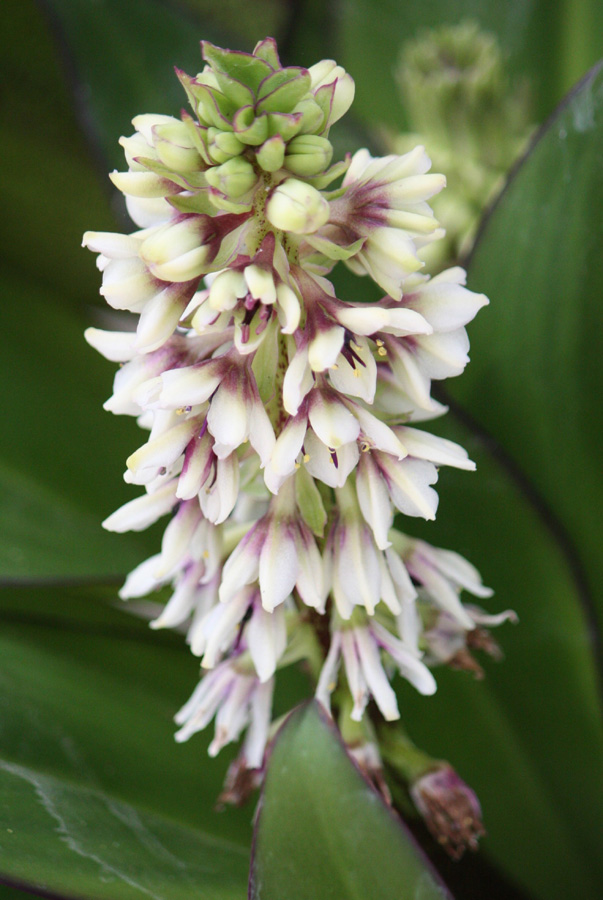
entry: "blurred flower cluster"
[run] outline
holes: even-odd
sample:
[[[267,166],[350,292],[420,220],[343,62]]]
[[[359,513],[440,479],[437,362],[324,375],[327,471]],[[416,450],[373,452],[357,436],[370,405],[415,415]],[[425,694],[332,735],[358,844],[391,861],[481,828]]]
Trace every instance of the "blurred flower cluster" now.
[[[349,741],[374,771],[380,766],[377,743],[366,712],[370,700],[386,721],[400,716],[392,680],[397,672],[425,696],[437,690],[430,666],[442,663],[470,668],[475,637],[512,614],[490,615],[460,599],[463,589],[479,599],[491,596],[474,567],[460,556],[405,535],[393,522],[396,514],[433,520],[439,499],[434,489],[440,465],[474,469],[463,448],[416,426],[446,411],[431,395],[432,381],[460,375],[469,359],[466,325],[488,300],[464,287],[464,271],[455,267],[429,279],[417,253],[443,235],[428,203],[446,184],[420,145],[399,156],[372,158],[366,149],[333,166],[329,129],[348,109],[355,93],[352,78],[331,59],[306,68],[281,66],[274,41],[266,38],[249,55],[202,43],[205,69],[194,77],[178,73],[193,111],[177,119],[162,115],[138,115],[133,136],[122,139],[129,171],[111,174],[138,229],[129,235],[87,232],[83,244],[98,254],[103,296],[111,307],[138,316],[136,331],[87,330],[89,344],[120,365],[106,410],[135,417],[149,437],[128,459],[125,480],[144,490],[104,522],[110,531],[140,530],[169,515],[160,550],[129,574],[120,596],[137,599],[167,586],[172,594],[151,627],[185,627],[191,651],[200,658],[204,677],[176,718],[181,741],[216,721],[210,755],[246,733],[240,754],[229,774],[225,798],[238,800],[261,773],[271,727],[274,680],[279,668],[304,660],[323,706],[347,718],[341,731],[362,723],[364,739]],[[385,293],[379,304],[351,303],[337,297],[328,276],[339,260],[357,274],[370,276]]]
[[[515,83],[508,74],[503,53],[496,37],[471,20],[423,31],[417,38],[403,44],[396,73],[403,107],[408,121],[408,133],[387,136],[386,144],[397,153],[405,153],[418,143],[425,144],[435,166],[446,173],[448,185],[446,192],[436,198],[433,209],[447,231],[443,240],[429,247],[423,256],[432,271],[467,254],[471,247],[481,214],[499,191],[510,168],[525,147],[532,131],[530,95],[526,83]]]

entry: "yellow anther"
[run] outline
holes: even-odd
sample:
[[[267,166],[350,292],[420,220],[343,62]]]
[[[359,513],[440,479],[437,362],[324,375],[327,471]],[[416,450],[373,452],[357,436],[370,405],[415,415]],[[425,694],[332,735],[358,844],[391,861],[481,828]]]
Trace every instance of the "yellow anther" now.
[[[186,413],[187,411],[186,407],[181,407],[175,410],[176,414],[176,415],[180,416]]]
[[[361,452],[366,453],[364,452],[368,452],[370,448],[370,444],[365,441],[361,443]]]
[[[360,378],[360,372],[358,369],[354,369],[353,372],[353,377],[356,378]]]
[[[208,550],[204,550],[202,555],[204,559],[209,559],[210,555],[209,551]]]
[[[387,350],[382,345],[380,348],[379,346],[377,352],[379,356],[384,357],[387,355]]]
[[[377,347],[382,347],[384,344],[383,340],[379,339],[376,339],[376,343]]]
[[[294,467],[295,465],[295,469],[299,469],[301,466],[301,464],[297,462],[295,462]]]
[[[331,366],[331,370],[337,370],[339,367],[337,363],[336,363]]]
[[[303,457],[303,461],[304,463],[308,463],[310,460],[310,455],[306,453]]]

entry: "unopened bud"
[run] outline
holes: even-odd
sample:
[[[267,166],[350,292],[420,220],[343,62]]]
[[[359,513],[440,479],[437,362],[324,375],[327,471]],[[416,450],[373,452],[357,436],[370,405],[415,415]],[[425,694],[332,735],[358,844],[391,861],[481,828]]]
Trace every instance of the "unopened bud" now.
[[[191,138],[189,130],[185,124],[177,120],[171,122],[157,125],[153,129],[154,145],[160,160],[166,167],[176,172],[184,173],[199,170],[201,163],[199,154]]]
[[[429,830],[446,852],[454,859],[460,859],[467,849],[475,851],[478,846],[478,840],[485,835],[480,804],[475,792],[460,778],[453,768],[445,764],[421,776],[411,785],[410,793],[417,809],[423,818]]]
[[[304,176],[312,176],[322,173],[329,166],[333,153],[332,144],[326,138],[316,135],[308,134],[297,136],[289,142],[285,159],[285,167],[295,175]]]
[[[245,146],[232,132],[224,131],[213,128],[208,128],[208,151],[210,156],[213,161],[219,164],[223,164],[233,157],[239,156],[242,152]]]
[[[285,144],[281,136],[277,134],[267,140],[258,148],[256,157],[258,163],[263,170],[267,172],[275,172],[283,166],[285,154]]]
[[[299,234],[309,234],[316,231],[327,222],[329,215],[329,204],[318,190],[307,184],[296,179],[288,179],[283,182],[272,192],[266,207],[266,215],[271,224],[279,229]]]
[[[143,241],[140,247],[140,257],[148,266],[152,274],[164,281],[184,282],[193,279],[202,273],[209,256],[209,247],[205,244],[206,230],[205,217],[197,216],[188,216],[159,228]]]
[[[213,187],[220,191],[230,198],[235,199],[247,193],[257,182],[257,175],[251,163],[244,159],[235,157],[219,166],[208,169],[206,173],[207,182]]]
[[[238,300],[245,296],[248,289],[243,276],[241,272],[237,270],[225,270],[216,276],[211,284],[209,292],[209,306],[216,311],[222,311],[232,309],[236,306]]]

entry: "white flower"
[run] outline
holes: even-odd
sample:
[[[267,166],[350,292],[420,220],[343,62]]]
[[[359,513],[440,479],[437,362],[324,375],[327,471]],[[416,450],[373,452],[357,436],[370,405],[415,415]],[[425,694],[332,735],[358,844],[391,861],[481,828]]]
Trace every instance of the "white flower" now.
[[[140,401],[151,407],[174,410],[198,407],[209,401],[206,420],[208,429],[214,439],[213,453],[220,459],[224,459],[248,440],[259,455],[262,466],[268,462],[275,442],[274,431],[261,401],[251,367],[229,352],[229,354],[193,365],[167,371],[159,378],[145,386],[146,396],[138,395]]]
[[[464,589],[476,596],[483,598],[492,596],[493,590],[483,585],[479,572],[466,560],[455,552],[434,547],[421,540],[408,538],[397,532],[393,538],[396,549],[401,553],[407,569],[415,581],[423,587],[428,597],[438,608],[447,613],[464,628],[471,630],[474,626],[474,621],[459,599],[460,590]]]
[[[428,410],[435,409],[430,394],[432,379],[439,380],[461,374],[468,361],[469,340],[464,327],[488,301],[484,295],[473,293],[464,287],[465,273],[460,267],[445,271],[430,280],[411,279],[405,285],[405,294],[402,302],[404,309],[420,314],[433,330],[431,334],[394,337],[384,333],[383,341],[388,363],[400,386],[419,407]]]
[[[329,204],[319,191],[305,182],[292,178],[288,178],[277,186],[270,195],[266,207],[266,215],[270,223],[276,228],[296,234],[309,234],[318,230],[329,219]]]
[[[377,622],[371,621],[364,626],[337,629],[332,636],[330,648],[318,681],[316,697],[326,708],[330,710],[330,695],[336,686],[339,658],[343,658],[347,682],[354,704],[351,716],[354,721],[360,721],[371,695],[386,720],[394,720],[400,717],[396,696],[382,662],[381,651],[385,651],[393,661],[403,677],[411,683],[421,694],[430,695],[436,691],[435,681],[430,671],[403,643]]]
[[[329,113],[323,128],[327,129],[345,114],[353,102],[355,91],[355,83],[349,74],[333,60],[323,60],[309,68],[313,93],[325,92],[330,94]]]
[[[248,768],[261,768],[270,724],[273,687],[273,680],[262,683],[252,674],[247,674],[245,663],[240,663],[239,656],[225,661],[204,676],[189,700],[175,716],[176,723],[181,726],[175,737],[178,742],[183,742],[197,732],[204,729],[215,715],[215,736],[209,747],[209,756],[215,756],[227,744],[238,739],[242,731],[247,727],[246,754]]]
[[[511,609],[492,616],[474,605],[465,605],[464,609],[473,623],[471,629],[461,625],[455,617],[446,612],[439,612],[434,625],[424,632],[424,639],[431,664],[442,663],[473,671],[478,678],[484,676],[481,667],[468,651],[473,648],[483,650],[495,659],[500,659],[502,655],[499,647],[486,629],[498,626],[506,621],[518,622],[517,616]]]
[[[119,594],[125,599],[171,588],[171,595],[150,626],[185,630],[188,644],[207,672],[177,717],[179,742],[216,720],[210,755],[248,730],[233,772],[230,797],[242,798],[251,781],[242,768],[261,770],[269,727],[274,675],[279,667],[318,653],[324,636],[317,616],[331,614],[332,639],[316,694],[328,706],[343,658],[353,718],[359,721],[371,695],[387,720],[399,718],[398,704],[388,676],[394,667],[423,694],[433,693],[436,685],[421,656],[426,646],[435,662],[442,659],[455,628],[468,645],[481,614],[460,603],[461,588],[487,596],[477,572],[459,556],[411,539],[392,528],[394,513],[435,518],[437,466],[475,467],[461,447],[412,427],[445,411],[431,396],[431,381],[459,373],[467,362],[468,340],[464,327],[487,300],[465,289],[463,271],[455,268],[432,279],[419,275],[421,249],[441,234],[427,201],[444,186],[444,176],[429,174],[430,162],[422,146],[401,157],[372,158],[366,149],[332,166],[329,127],[349,108],[354,82],[333,60],[324,60],[310,69],[282,69],[274,41],[266,39],[250,54],[236,54],[202,42],[206,68],[194,78],[178,73],[193,111],[180,118],[147,114],[134,119],[135,134],[122,139],[129,171],[111,175],[140,231],[125,235],[88,231],[83,243],[96,254],[106,302],[137,317],[136,331],[111,333],[89,328],[85,338],[110,360],[121,363],[106,409],[135,417],[148,438],[128,458],[124,479],[146,491],[107,518],[104,526],[115,531],[140,530],[169,514],[160,549],[131,572]],[[371,277],[390,295],[379,303],[349,303],[338,298],[327,276],[338,260]],[[325,194],[328,185],[344,174],[342,187]],[[365,759],[378,768],[378,752],[372,747]]]
[[[307,526],[296,514],[292,497],[293,483],[288,481],[287,488],[274,500],[270,511],[253,526],[235,548],[224,565],[220,596],[221,602],[227,602],[246,585],[258,582],[262,605],[267,612],[272,612],[287,599],[295,587],[305,605],[323,611],[327,593],[322,574],[322,562],[315,540]]]
[[[439,225],[426,201],[445,186],[444,176],[426,174],[431,164],[422,146],[401,157],[391,156],[373,159],[366,150],[357,151],[342,184],[348,189],[343,196],[331,202],[330,223],[339,226],[347,244],[359,238],[365,238],[362,248],[345,263],[353,270],[361,274],[368,273],[394,300],[401,300],[403,280],[423,266],[417,255],[417,249],[437,238]],[[338,236],[331,231],[328,236],[334,241]]]
[[[213,668],[220,659],[242,641],[246,646],[260,681],[264,683],[272,677],[287,644],[287,637],[284,605],[279,606],[273,613],[268,613],[262,606],[258,589],[254,586],[247,586],[226,603],[219,603],[196,620],[189,630],[187,640],[194,654],[202,657],[202,667]]]
[[[382,592],[382,583],[383,569],[381,563],[381,554],[376,546],[369,529],[357,515],[351,515],[346,518],[341,517],[331,530],[325,551],[325,567],[339,615],[344,619],[349,619],[357,606],[363,607],[372,616],[380,599],[391,599],[392,591]],[[389,584],[385,581],[385,586],[389,589]],[[396,604],[395,612],[399,611]]]

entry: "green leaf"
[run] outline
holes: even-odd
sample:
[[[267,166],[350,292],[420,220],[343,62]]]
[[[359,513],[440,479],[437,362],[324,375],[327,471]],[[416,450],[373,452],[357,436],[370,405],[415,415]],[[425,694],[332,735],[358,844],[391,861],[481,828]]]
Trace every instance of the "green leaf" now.
[[[101,0],[92,4],[76,2],[72,0],[48,0],[64,38],[69,60],[79,83],[87,87],[86,108],[83,122],[91,138],[98,143],[105,158],[118,168],[123,167],[123,152],[117,141],[119,136],[133,133],[131,121],[135,115],[148,112],[175,115],[186,103],[186,97],[174,72],[174,65],[194,75],[203,68],[198,40],[204,37],[212,37],[207,27],[201,35],[201,26],[192,18],[168,7],[157,0],[130,0],[126,4],[116,0]]]
[[[603,436],[603,419],[599,411],[603,385],[600,361],[602,323],[600,301],[603,278],[603,172],[600,147],[603,140],[603,63],[590,74],[547,125],[486,223],[470,263],[470,286],[491,296],[491,307],[477,321],[472,332],[479,351],[464,377],[452,387],[453,395],[507,451],[551,515],[584,583],[582,592],[597,598],[603,626],[603,583],[599,534],[603,492],[603,472],[599,463]]]
[[[3,799],[0,832],[0,877],[24,882],[31,887],[101,900],[128,900],[148,896],[163,900],[242,900],[246,895],[251,810],[212,811],[228,759],[207,760],[207,736],[180,747],[174,743],[172,716],[196,684],[198,663],[172,634],[150,636],[144,624],[100,603],[92,592],[5,590],[0,597],[2,678],[0,740],[0,789]]]
[[[451,383],[453,410],[464,424],[445,423],[436,430],[466,446],[479,467],[474,477],[453,473],[444,476],[437,524],[422,531],[431,542],[458,549],[478,565],[496,593],[492,611],[512,607],[519,613],[520,625],[498,632],[508,660],[500,667],[487,666],[487,682],[475,685],[468,676],[445,672],[438,676],[439,691],[427,706],[406,690],[402,700],[411,732],[434,756],[449,756],[483,801],[488,837],[483,847],[503,871],[543,900],[575,896],[597,898],[602,877],[597,824],[603,803],[601,703],[598,691],[600,640],[593,614],[594,599],[603,580],[598,535],[603,486],[598,461],[602,436],[598,400],[601,394],[597,333],[603,266],[601,255],[603,192],[600,151],[603,128],[603,69],[591,73],[547,125],[487,220],[469,267],[469,286],[490,296],[491,304],[471,326],[472,362],[463,377]]]
[[[12,35],[2,55],[3,80],[6,85],[0,110],[0,164],[3,174],[0,196],[4,220],[9,230],[3,243],[3,262],[42,284],[52,285],[59,305],[80,305],[84,299],[91,304],[97,296],[98,275],[91,257],[81,251],[81,236],[86,227],[109,231],[113,226],[113,218],[97,172],[89,155],[73,110],[71,96],[40,6],[32,0],[5,0],[0,6],[0,32]],[[3,305],[10,302],[10,294],[3,287]],[[107,193],[110,186],[106,178]]]
[[[406,830],[354,767],[334,729],[318,705],[314,703],[294,711],[277,736],[271,755],[256,828],[250,892],[250,900],[328,900],[363,900],[372,896],[384,900],[402,900],[419,896],[425,900],[449,897],[448,893],[432,873]]]
[[[0,276],[7,301],[0,306],[0,329],[6,337],[0,360],[0,378],[7,387],[2,401],[5,425],[0,453],[0,578],[113,577],[122,575],[154,549],[154,537],[108,535],[100,523],[116,507],[136,495],[122,482],[125,459],[144,439],[132,421],[121,421],[102,410],[102,404],[110,393],[114,369],[83,341],[84,320],[61,306],[61,298],[52,290],[29,283],[22,275],[4,271]]]
[[[439,687],[434,697],[424,698],[400,680],[398,690],[403,721],[416,744],[436,758],[448,758],[481,800],[487,834],[481,848],[508,877],[540,900],[561,900],[573,896],[596,900],[601,876],[597,821],[603,802],[603,729],[600,718],[596,671],[589,632],[571,565],[549,524],[525,493],[525,484],[515,478],[488,439],[467,429],[450,415],[438,424],[437,433],[466,447],[477,464],[477,473],[450,471],[440,474],[440,509],[435,523],[404,523],[404,527],[435,545],[456,550],[479,567],[485,582],[495,588],[494,599],[477,603],[494,613],[512,607],[520,616],[517,626],[503,625],[492,634],[505,652],[505,660],[497,665],[479,655],[487,677],[479,682],[468,673],[439,668],[433,672]]]

